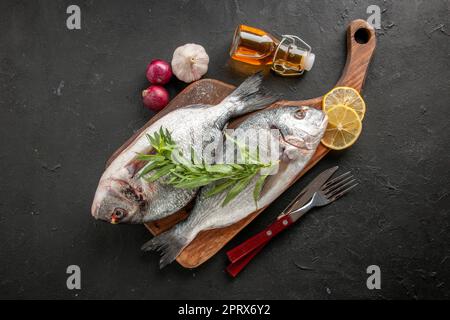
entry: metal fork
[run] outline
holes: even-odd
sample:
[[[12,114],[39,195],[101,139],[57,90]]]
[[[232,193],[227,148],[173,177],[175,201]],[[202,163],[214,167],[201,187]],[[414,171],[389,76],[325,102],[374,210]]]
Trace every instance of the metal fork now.
[[[343,196],[358,185],[358,184],[349,171],[327,182],[317,191],[313,195],[310,201],[300,208],[296,210],[292,210],[281,214],[275,222],[265,229],[241,244],[226,253],[231,263],[227,268],[227,272],[234,277],[260,252],[271,239],[282,231],[286,229],[314,207],[320,207],[325,206],[333,202]]]
[[[350,172],[346,172],[340,176],[333,179],[324,184],[320,190],[314,193],[310,201],[301,208],[296,210],[289,213],[288,214],[294,222],[304,215],[310,210],[315,207],[320,207],[325,206],[333,202],[343,196],[359,184],[353,177]]]

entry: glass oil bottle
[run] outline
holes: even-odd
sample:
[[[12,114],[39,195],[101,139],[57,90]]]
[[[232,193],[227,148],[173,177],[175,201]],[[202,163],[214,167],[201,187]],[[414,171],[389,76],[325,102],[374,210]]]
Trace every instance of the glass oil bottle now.
[[[276,37],[262,30],[244,25],[240,25],[236,28],[230,52],[231,59],[238,63],[232,64],[238,66],[244,64],[262,68],[268,66],[276,73],[282,76],[296,76],[304,73],[302,72],[311,70],[314,63],[315,56],[311,51],[311,47],[297,36],[285,35],[280,40]]]

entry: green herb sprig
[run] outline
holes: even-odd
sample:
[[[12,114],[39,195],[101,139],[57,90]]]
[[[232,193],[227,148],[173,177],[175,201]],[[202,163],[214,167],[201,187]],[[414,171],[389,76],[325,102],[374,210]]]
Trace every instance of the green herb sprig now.
[[[248,148],[240,144],[235,140],[228,136],[239,149],[243,162],[239,164],[207,164],[203,161],[198,161],[192,147],[190,160],[184,157],[181,151],[173,140],[169,131],[161,127],[160,130],[152,135],[147,135],[148,140],[154,151],[152,154],[138,154],[138,160],[149,162],[147,163],[140,172],[140,176],[150,182],[152,182],[164,177],[163,182],[172,185],[177,188],[188,189],[194,189],[214,183],[216,184],[205,196],[212,196],[224,191],[228,190],[227,194],[221,206],[226,205],[245,189],[245,188],[262,169],[272,167],[272,162],[264,163],[260,161],[258,147],[255,155],[250,154]],[[256,204],[259,197],[266,179],[268,175],[260,175],[256,183],[253,194],[254,199]]]

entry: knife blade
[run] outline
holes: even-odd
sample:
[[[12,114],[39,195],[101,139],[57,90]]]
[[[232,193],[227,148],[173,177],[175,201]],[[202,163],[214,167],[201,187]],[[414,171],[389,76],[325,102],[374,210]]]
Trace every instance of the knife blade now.
[[[278,219],[282,218],[282,217],[291,212],[300,208],[308,202],[312,198],[313,194],[321,188],[339,168],[337,165],[333,167],[326,170],[321,173],[316,177],[301,191],[297,197],[292,200],[279,216]]]

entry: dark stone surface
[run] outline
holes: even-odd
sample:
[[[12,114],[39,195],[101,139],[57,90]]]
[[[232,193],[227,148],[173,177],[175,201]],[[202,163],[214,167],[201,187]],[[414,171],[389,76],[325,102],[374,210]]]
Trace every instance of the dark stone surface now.
[[[0,2],[0,173],[0,298],[204,298],[309,299],[364,298],[375,299],[450,298],[449,149],[450,29],[449,1],[223,1],[219,2],[203,1],[5,1]],[[226,265],[224,250],[197,270],[186,270],[174,263],[162,271],[157,268],[157,255],[140,253],[139,246],[150,237],[142,226],[113,226],[93,220],[89,213],[94,192],[108,156],[153,115],[141,105],[140,91],[147,85],[144,72],[147,63],[153,58],[169,59],[176,46],[189,42],[201,43],[211,56],[208,77],[236,84],[242,81],[227,68],[227,52],[235,26],[242,22],[276,32],[301,35],[315,50],[317,57],[315,68],[300,79],[284,79],[271,75],[266,86],[290,99],[301,99],[320,95],[328,91],[339,77],[345,60],[345,28],[354,18],[367,18],[366,9],[371,3],[382,7],[382,29],[378,31],[378,46],[363,93],[368,106],[363,133],[356,145],[347,151],[329,155],[229,244],[227,250],[263,228],[313,176],[332,165],[353,170],[362,185],[349,196],[325,209],[315,211],[265,249],[239,278],[231,280],[223,270]],[[82,30],[70,31],[65,27],[66,7],[74,2],[82,9]],[[66,287],[66,266],[78,264],[82,271],[82,291],[69,291]],[[373,264],[380,265],[382,273],[382,289],[371,291],[366,288],[366,267]],[[170,86],[171,95],[175,94],[184,86],[174,81]]]

